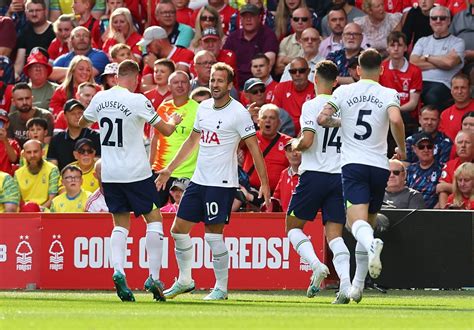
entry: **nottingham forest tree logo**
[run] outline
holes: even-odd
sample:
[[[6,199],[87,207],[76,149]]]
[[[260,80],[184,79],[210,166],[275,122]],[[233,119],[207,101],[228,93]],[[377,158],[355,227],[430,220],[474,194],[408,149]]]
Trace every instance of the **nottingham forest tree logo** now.
[[[30,236],[26,235],[25,236],[21,235],[20,237],[20,241],[16,249],[17,259],[17,264],[16,269],[19,270],[26,272],[32,269],[32,258],[31,256],[33,252],[33,250],[29,242],[28,241],[29,237]]]
[[[49,248],[50,258],[50,269],[56,271],[63,270],[63,263],[64,257],[62,256],[64,252],[64,249],[62,244],[60,240],[61,239],[61,235],[54,235],[52,236],[53,240]]]

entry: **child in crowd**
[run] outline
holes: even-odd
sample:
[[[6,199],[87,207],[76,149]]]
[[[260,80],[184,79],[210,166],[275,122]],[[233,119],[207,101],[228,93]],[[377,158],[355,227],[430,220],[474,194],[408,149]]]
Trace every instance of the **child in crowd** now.
[[[82,189],[82,172],[80,168],[74,165],[66,165],[61,172],[61,178],[64,185],[65,191],[53,199],[50,210],[51,212],[64,213],[77,213],[85,211],[86,202],[91,193]]]

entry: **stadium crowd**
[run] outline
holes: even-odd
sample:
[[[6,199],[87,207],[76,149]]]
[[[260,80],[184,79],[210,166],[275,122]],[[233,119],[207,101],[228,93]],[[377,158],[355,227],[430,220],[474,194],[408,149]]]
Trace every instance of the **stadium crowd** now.
[[[390,160],[390,171],[384,203],[387,208],[449,208],[474,209],[474,101],[474,0],[337,0],[230,0],[210,0],[200,6],[188,0],[5,0],[0,2],[0,212],[107,212],[107,207],[101,192],[100,167],[101,143],[97,125],[81,129],[78,122],[96,92],[115,87],[118,64],[127,59],[136,61],[141,66],[140,83],[136,92],[145,94],[163,119],[174,113],[182,114],[183,120],[171,136],[163,136],[148,125],[143,133],[143,141],[148,146],[151,167],[156,173],[167,165],[191,132],[199,103],[211,97],[209,83],[211,66],[219,61],[230,65],[236,72],[231,95],[248,108],[257,129],[257,136],[267,169],[274,202],[273,211],[286,210],[299,176],[300,152],[292,150],[291,140],[301,132],[300,117],[303,104],[316,96],[313,81],[315,65],[324,58],[333,61],[339,69],[338,86],[359,81],[357,68],[359,52],[371,46],[385,56],[380,84],[398,90],[406,133],[407,160]],[[258,193],[260,183],[250,154],[244,145],[239,150],[239,189],[233,205],[233,211],[259,211],[263,202]],[[197,157],[196,149],[193,155],[177,168],[160,195],[164,212],[175,212],[195,168]],[[388,156],[394,155],[395,143],[390,135]],[[102,144],[115,142],[105,136]],[[100,122],[101,127],[114,123]]]

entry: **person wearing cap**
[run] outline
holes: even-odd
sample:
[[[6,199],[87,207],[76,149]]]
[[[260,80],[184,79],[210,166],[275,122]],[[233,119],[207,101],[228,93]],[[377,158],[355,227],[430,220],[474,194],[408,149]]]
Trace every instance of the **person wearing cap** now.
[[[426,207],[432,209],[438,202],[438,195],[436,191],[436,187],[441,177],[442,170],[442,166],[438,163],[434,157],[434,143],[432,137],[428,134],[421,132],[414,136],[414,142],[413,149],[418,159],[417,163],[412,163],[407,169],[407,186],[422,193]]]
[[[163,102],[157,109],[157,112],[164,121],[172,114],[176,113],[182,116],[183,120],[177,127],[176,131],[169,136],[165,136],[155,129],[151,142],[150,151],[150,161],[154,173],[157,173],[168,165],[174,157],[181,146],[192,132],[192,128],[195,120],[198,107],[198,103],[193,100],[189,97],[190,87],[190,83],[188,74],[181,70],[177,70],[169,76],[168,80],[172,99]],[[193,175],[196,165],[198,151],[194,150],[184,163],[175,169],[167,184],[166,188],[160,191],[160,207],[166,204],[170,196],[169,191],[169,187],[176,178],[189,178]]]
[[[24,74],[29,78],[29,86],[31,87],[33,95],[33,106],[35,106],[44,109],[48,109],[53,94],[59,85],[48,80],[48,78],[51,74],[53,70],[48,58],[45,54],[48,55],[47,51],[36,46],[31,52],[27,59],[26,65],[23,69]]]
[[[28,137],[28,131],[26,125],[27,121],[35,117],[44,118],[48,123],[48,133],[45,142],[49,143],[53,134],[54,124],[54,119],[51,113],[47,110],[33,106],[33,94],[32,89],[27,83],[17,83],[13,89],[13,98],[14,111],[9,113],[9,117],[10,123],[8,129],[8,136],[11,138],[15,138],[19,143],[21,148]]]
[[[75,161],[74,153],[75,145],[80,139],[87,138],[93,142],[94,148],[97,157],[100,157],[101,152],[99,133],[89,128],[81,128],[78,123],[84,111],[85,107],[82,103],[75,99],[69,99],[64,105],[64,114],[67,124],[67,129],[59,132],[52,137],[47,154],[47,159],[58,166],[61,171],[66,165],[67,165]]]
[[[22,202],[33,202],[39,205],[42,210],[50,208],[53,198],[58,194],[59,171],[56,165],[48,161],[43,159],[42,148],[41,142],[37,140],[29,140],[24,144],[22,153],[25,159],[25,164],[15,171],[14,178],[19,188]]]
[[[308,28],[312,27],[311,13],[308,7],[300,7],[293,10],[290,23],[293,33],[289,34],[280,41],[278,54],[275,66],[275,73],[279,75],[283,73],[285,67],[289,64],[291,60],[297,56],[302,56],[302,49],[303,51],[301,40],[302,32]],[[318,38],[311,42],[319,48],[320,37],[318,32]],[[316,49],[316,55],[318,50]]]
[[[229,33],[231,18],[237,11],[224,0],[210,0],[206,3],[208,7],[211,7],[217,11],[220,17],[220,20],[222,24],[222,29],[225,35],[228,35]],[[200,16],[198,19],[199,10],[195,10],[192,20],[194,22],[201,19]]]
[[[279,180],[276,187],[272,197],[280,201],[280,203],[283,212],[287,212],[290,202],[293,193],[299,181],[299,177],[298,170],[301,163],[301,151],[293,149],[291,144],[293,140],[289,140],[284,147],[285,155],[289,162],[289,166],[281,171]]]
[[[10,175],[13,175],[14,172],[13,165],[17,163],[19,159],[20,155],[20,147],[17,141],[13,139],[8,138],[8,130],[9,122],[8,113],[4,110],[0,108],[0,171],[5,172]]]
[[[83,174],[81,168],[71,164],[63,168],[61,172],[61,180],[64,192],[58,194],[52,201],[50,209],[50,213],[80,213],[85,212],[86,203],[92,192],[83,189]]]
[[[282,170],[288,167],[288,160],[285,155],[284,147],[291,137],[278,131],[281,123],[279,113],[279,108],[273,104],[265,104],[258,110],[258,125],[259,129],[256,134],[260,150],[264,153],[264,161],[268,172],[269,184],[271,192],[275,191]],[[255,171],[255,167],[250,153],[248,149],[243,147],[244,154],[243,169],[249,175],[250,185],[258,190],[261,184],[258,176]],[[262,88],[260,83],[258,88]]]
[[[163,285],[159,280],[159,276],[163,251],[163,234],[162,217],[157,207],[160,201],[145,148],[143,137],[145,122],[156,128],[161,134],[169,136],[175,132],[177,126],[181,123],[182,117],[174,113],[165,121],[160,118],[150,101],[143,95],[139,93],[134,93],[138,85],[139,66],[134,60],[125,60],[119,64],[117,76],[118,80],[118,85],[108,90],[100,92],[95,96],[79,121],[79,127],[86,128],[94,122],[100,122],[100,134],[102,149],[102,170],[101,175],[104,194],[109,210],[113,214],[114,226],[110,239],[112,264],[114,268],[113,279],[118,297],[123,301],[135,301],[133,293],[127,285],[124,268],[127,240],[130,227],[130,211],[134,212],[135,216],[143,215],[147,223],[146,238],[146,251],[148,255],[149,267],[149,275],[144,284],[145,289],[153,294],[155,300],[164,301],[163,290]]]
[[[314,78],[315,68],[316,64],[325,58],[319,54],[320,34],[315,28],[311,27],[306,29],[301,33],[301,37],[299,39],[299,44],[301,45],[301,49],[298,56],[305,58],[308,63],[310,71],[309,70],[308,80],[313,82]],[[291,74],[289,73],[290,67],[290,62],[285,67],[283,71],[282,77],[280,78],[280,82],[283,82],[291,80]]]
[[[27,0],[25,4],[25,10],[27,21],[28,22],[25,28],[22,32],[17,42],[17,52],[15,64],[15,73],[18,77],[22,74],[26,57],[30,55],[31,51],[34,47],[40,47],[47,49],[50,44],[54,39],[55,35],[52,23],[47,20],[47,8],[44,0]]]
[[[260,9],[254,5],[246,4],[240,10],[242,28],[230,33],[223,47],[225,49],[231,50],[236,54],[237,60],[237,74],[239,85],[241,91],[246,80],[252,76],[250,67],[252,58],[259,53],[264,53],[270,59],[270,63],[272,67],[275,62],[278,51],[278,41],[273,31],[269,28],[261,24],[259,15]]]
[[[104,90],[107,90],[117,85],[117,79],[116,75],[118,71],[118,63],[113,62],[115,63],[110,63],[106,65],[104,71],[101,75],[102,85]],[[87,102],[86,107],[88,104]]]
[[[457,168],[462,164],[468,162],[472,162],[474,159],[474,134],[467,130],[460,130],[455,137],[456,157],[450,160],[444,165],[439,183],[436,189],[439,196],[439,208],[444,208],[446,205],[448,196],[453,192],[453,186],[454,174]]]
[[[401,161],[394,159],[389,160],[390,174],[385,191],[385,194],[382,208],[413,209],[424,209],[425,207],[423,196],[420,192],[406,186],[406,180],[407,174],[405,166]]]
[[[259,111],[262,106],[267,103],[265,98],[266,92],[266,87],[262,80],[255,78],[250,78],[245,82],[244,86],[243,95],[247,103],[246,107],[250,112],[253,122],[258,126]],[[295,129],[293,121],[289,114],[283,109],[279,108],[280,127],[278,127],[278,131],[285,134],[289,136],[295,136]],[[249,106],[255,103],[253,107]]]
[[[161,0],[158,4],[155,9],[155,16],[158,22],[158,25],[162,27],[166,31],[169,40],[172,45],[179,47],[188,48],[194,36],[193,29],[188,25],[177,22],[176,17],[176,8],[172,1],[173,0]]]
[[[188,72],[194,57],[194,53],[186,48],[177,47],[171,44],[169,40],[165,29],[159,26],[153,26],[146,29],[144,33],[141,41],[136,44],[142,48],[142,52],[145,54],[143,60],[145,64],[142,74],[142,90],[148,90],[152,88],[153,84],[153,69],[155,61],[162,58],[167,58],[173,61],[176,65],[176,69]]]
[[[7,173],[0,170],[0,213],[9,213],[18,212],[18,208],[20,201],[20,195],[18,187],[11,175]]]
[[[176,213],[179,207],[181,200],[183,194],[189,184],[189,179],[187,178],[181,178],[179,179],[175,179],[169,189],[169,193],[172,197],[172,201],[169,201],[167,204],[160,208],[161,213],[162,212],[172,212]]]
[[[272,103],[288,112],[292,119],[295,126],[295,134],[299,134],[300,130],[300,123],[299,119],[301,115],[301,110],[303,103],[315,97],[314,85],[308,80],[310,69],[307,61],[302,57],[297,57],[291,61],[289,71],[292,80],[279,83],[275,88],[273,96]]]
[[[275,9],[270,10],[269,8],[271,0],[270,1],[258,0],[245,0],[238,4],[239,8],[246,3],[251,4],[257,6],[260,10],[260,14],[259,14],[262,25],[268,26],[270,29],[274,30],[275,26],[275,18],[273,14]],[[241,13],[237,12],[231,16],[229,32],[233,32],[237,29],[242,27],[240,14]]]

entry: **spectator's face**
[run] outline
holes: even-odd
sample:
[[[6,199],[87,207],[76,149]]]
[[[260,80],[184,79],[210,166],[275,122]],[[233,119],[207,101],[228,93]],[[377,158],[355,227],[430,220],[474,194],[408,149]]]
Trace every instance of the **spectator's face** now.
[[[308,67],[307,63],[299,60],[294,60],[290,63],[290,67],[289,72],[294,85],[297,87],[302,87],[307,85],[308,83],[308,76],[310,71]]]
[[[171,73],[172,73],[170,69],[167,66],[163,65],[155,65],[154,70],[154,79],[155,83],[159,86],[166,86],[168,83],[168,79]]]
[[[44,142],[44,138],[46,137],[48,132],[42,127],[38,125],[32,125],[28,130],[28,138],[31,139],[38,140],[42,142]]]
[[[172,1],[176,8],[177,9],[182,9],[188,7],[190,0],[174,0]]]
[[[296,32],[300,33],[306,29],[312,26],[312,22],[310,13],[308,9],[304,8],[299,8],[295,10],[292,12],[291,26],[294,32]]]
[[[392,192],[396,192],[402,190],[405,185],[406,174],[405,170],[403,166],[397,163],[390,162],[389,167],[390,173],[389,178],[387,184],[387,188]]]
[[[42,64],[36,63],[28,67],[28,76],[33,84],[35,86],[42,85],[47,81],[48,77],[48,71],[46,66]]]
[[[370,8],[368,11],[369,16],[370,16],[379,21],[383,20],[385,16],[384,1],[382,0],[373,0],[371,1],[372,3]]]
[[[443,34],[447,32],[450,24],[450,19],[449,15],[446,14],[444,10],[443,10],[435,9],[437,10],[433,10],[430,16],[430,25],[435,35],[439,34]]]
[[[354,23],[350,23],[345,26],[343,34],[343,41],[344,47],[348,50],[359,50],[362,42],[362,32],[361,27]]]
[[[388,46],[387,50],[390,58],[398,60],[402,58],[407,49],[407,47],[402,38],[401,38],[397,41],[391,41],[389,45]]]
[[[423,141],[418,144],[419,145],[414,145],[413,148],[420,162],[431,163],[434,159],[434,146],[431,142],[427,141]]]
[[[210,54],[205,54],[196,58],[195,64],[195,68],[197,75],[198,78],[202,81],[209,81],[211,69],[212,65],[216,63],[216,61],[215,57]]]
[[[421,127],[422,131],[429,134],[433,134],[438,129],[439,121],[439,113],[438,111],[434,111],[424,110],[420,116],[419,122]]]
[[[470,133],[474,133],[474,117],[467,117],[463,120],[462,125],[462,130],[466,130],[472,132]]]
[[[128,35],[130,31],[130,27],[124,15],[118,15],[114,17],[111,23],[112,26],[115,31],[122,34],[122,35],[126,36]]]
[[[203,50],[206,50],[211,52],[216,56],[220,53],[222,44],[220,39],[216,38],[206,38],[205,40],[201,40],[201,46]]]
[[[34,26],[38,26],[44,24],[46,21],[46,11],[41,4],[36,4],[29,2],[26,8],[26,17],[29,22]]]
[[[42,148],[40,144],[38,143],[25,143],[23,151],[23,155],[28,165],[35,167],[39,165],[41,163],[42,155]]]
[[[74,151],[73,154],[75,158],[78,162],[81,168],[89,168],[93,166],[94,164],[94,159],[96,155],[96,150],[87,144],[82,146],[79,149]]]
[[[114,10],[118,8],[125,7],[125,2],[122,0],[108,0],[107,3],[107,8],[111,14]]]
[[[164,4],[159,4],[156,11],[156,17],[159,22],[160,26],[165,27],[171,27],[175,25],[176,21],[176,11],[173,5],[168,3],[162,3]]]
[[[260,128],[262,135],[266,137],[274,137],[277,132],[280,125],[280,121],[279,116],[277,112],[273,110],[267,110],[260,114],[259,113],[258,124]]]
[[[341,10],[333,10],[329,12],[328,17],[328,24],[329,28],[334,35],[341,35],[346,24],[347,23],[346,16]]]
[[[81,15],[85,13],[91,9],[89,9],[89,5],[86,1],[80,0],[74,0],[73,3],[72,8],[75,14],[77,15]]]
[[[16,90],[13,94],[13,102],[15,106],[15,107],[19,112],[26,113],[30,112],[32,110],[33,100],[32,92],[30,90],[24,89],[18,89],[20,90]]]
[[[200,23],[202,31],[209,28],[215,28],[216,26],[217,21],[217,17],[215,16],[210,12],[206,10],[204,10],[201,15],[200,18]]]
[[[265,85],[261,84],[254,86],[249,90],[250,91],[245,92],[246,97],[249,101],[249,105],[250,104],[255,102],[257,106],[261,106],[266,103],[265,102]]]
[[[286,149],[285,147],[285,155],[289,162],[290,166],[299,167],[299,166],[301,163],[301,152],[296,150],[292,150],[292,148],[291,147],[287,147]]]
[[[434,5],[434,0],[419,0],[418,2],[421,10],[424,12],[428,12]]]
[[[232,83],[229,83],[228,80],[227,71],[223,70],[216,70],[211,73],[210,83],[210,87],[212,96],[215,100],[219,100],[223,98],[228,95],[232,87]]]
[[[175,203],[179,205],[184,191],[176,187],[174,187],[171,191],[170,189],[170,194],[173,198],[175,202]]]
[[[251,13],[244,13],[241,17],[242,27],[243,25],[243,30],[248,33],[252,33],[256,31],[260,28],[260,19],[258,15],[254,15]]]
[[[467,197],[471,195],[474,184],[473,178],[470,177],[466,175],[460,174],[462,175],[459,175],[456,181],[457,181],[457,185],[459,189],[459,190],[463,196]]]
[[[88,62],[84,61],[80,61],[77,65],[73,73],[73,77],[74,81],[77,85],[83,82],[89,81],[90,77],[91,79],[92,72],[91,68]]]
[[[300,42],[302,47],[305,54],[313,54],[318,52],[319,47],[321,40],[319,33],[316,29],[312,28],[309,28],[304,30],[301,36]]]
[[[154,39],[147,47],[147,49],[148,51],[156,56],[161,57],[160,55],[161,47],[161,40],[159,39]]]
[[[177,74],[171,79],[170,84],[170,88],[173,98],[185,96],[189,96],[190,86],[190,82],[188,77],[183,74]]]
[[[125,49],[120,49],[116,54],[115,59],[114,57],[114,62],[120,63],[125,60],[130,59],[128,60],[133,60],[133,58],[131,50],[124,48]]]
[[[60,22],[57,27],[56,37],[62,42],[64,43],[68,41],[70,41],[69,40],[73,26],[71,22]]]
[[[62,178],[62,182],[64,186],[66,192],[70,197],[77,195],[80,191],[83,180],[81,175],[80,172],[76,171],[66,170],[63,174]]]
[[[72,47],[75,51],[85,51],[92,47],[91,46],[90,32],[86,30],[82,29],[78,30],[77,29],[71,37],[71,41]]]
[[[89,86],[85,86],[80,91],[79,89],[76,96],[79,101],[86,107],[89,105],[92,99],[95,95],[97,92],[98,91],[94,88]]]
[[[290,11],[291,12],[297,8],[298,8],[301,2],[300,0],[284,0],[286,5]]]
[[[68,128],[80,128],[78,123],[83,114],[84,110],[80,107],[76,107],[71,110],[64,113],[67,122]]]
[[[455,103],[460,104],[467,102],[470,100],[469,86],[469,82],[465,79],[459,79],[457,78],[452,80],[451,91],[451,95],[453,96]]]
[[[267,78],[270,72],[270,66],[266,61],[265,59],[255,59],[251,61],[251,72],[253,76],[262,80]]]
[[[463,159],[471,159],[472,157],[472,152],[473,147],[471,138],[469,134],[458,134],[455,140],[456,152],[457,156]]]

